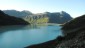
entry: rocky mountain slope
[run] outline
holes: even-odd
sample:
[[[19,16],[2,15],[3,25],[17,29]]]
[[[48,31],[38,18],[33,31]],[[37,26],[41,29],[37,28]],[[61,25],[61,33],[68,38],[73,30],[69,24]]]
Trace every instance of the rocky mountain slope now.
[[[62,12],[52,12],[54,13],[47,12],[45,13],[49,19],[49,23],[55,23],[62,24],[67,22],[71,20],[72,18],[69,14],[64,11],[60,11]]]

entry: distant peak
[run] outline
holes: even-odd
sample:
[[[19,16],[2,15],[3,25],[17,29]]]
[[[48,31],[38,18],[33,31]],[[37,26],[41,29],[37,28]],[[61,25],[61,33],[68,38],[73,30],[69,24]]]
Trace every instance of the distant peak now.
[[[65,11],[61,11],[61,13],[67,13]]]
[[[47,13],[51,13],[49,12],[44,12]]]

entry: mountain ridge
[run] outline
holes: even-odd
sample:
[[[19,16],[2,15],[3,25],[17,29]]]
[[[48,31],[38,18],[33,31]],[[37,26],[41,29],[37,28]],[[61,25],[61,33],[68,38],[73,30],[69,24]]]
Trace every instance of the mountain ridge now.
[[[3,12],[9,15],[16,16],[14,17],[22,18],[31,23],[55,23],[62,24],[67,22],[71,20],[73,18],[69,15],[71,14],[69,14],[64,11],[58,12],[54,12],[50,13],[52,12],[47,12],[34,14],[29,11],[25,10],[26,11],[20,11],[22,12],[15,10],[3,10]],[[40,22],[40,20],[41,20],[41,21]]]

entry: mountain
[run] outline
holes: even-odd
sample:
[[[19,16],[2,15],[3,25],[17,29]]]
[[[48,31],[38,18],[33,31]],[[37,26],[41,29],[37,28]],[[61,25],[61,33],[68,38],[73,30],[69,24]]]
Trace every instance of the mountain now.
[[[0,9],[0,26],[9,25],[25,25],[30,24],[24,20],[23,19],[12,16],[6,14],[2,11]]]
[[[27,21],[28,21],[31,23],[36,23],[34,22],[39,23],[55,23],[62,24],[67,22],[71,20],[72,18],[69,14],[63,11],[61,12],[57,12],[49,13],[51,12],[40,13],[28,16],[27,16],[23,19],[27,19]],[[39,22],[37,22],[38,19]],[[41,20],[41,21],[40,22],[40,20]],[[30,22],[30,21],[31,21],[32,22]]]
[[[54,13],[47,12],[34,14],[29,11],[26,11],[26,10],[19,12],[21,11],[11,10],[3,10],[3,12],[9,15],[17,17],[22,18],[31,23],[31,24],[42,23],[55,23],[62,24],[67,22],[71,20],[72,18],[69,14],[64,11],[58,12],[52,12]]]
[[[29,11],[23,10],[23,11],[11,10],[3,10],[3,12],[11,16],[13,16],[17,17],[22,18],[29,15],[31,15],[33,14]]]
[[[49,13],[51,12],[45,12],[45,15],[46,13],[49,18],[49,23],[55,23],[62,24],[67,22],[71,20],[72,18],[69,14],[64,11],[59,12]]]

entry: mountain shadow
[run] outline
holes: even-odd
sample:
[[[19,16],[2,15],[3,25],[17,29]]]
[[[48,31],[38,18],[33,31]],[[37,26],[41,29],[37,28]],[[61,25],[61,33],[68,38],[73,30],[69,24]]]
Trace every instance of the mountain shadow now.
[[[20,18],[19,18],[5,14],[4,12],[0,10],[0,26],[11,25],[26,25],[30,24],[26,21]]]

